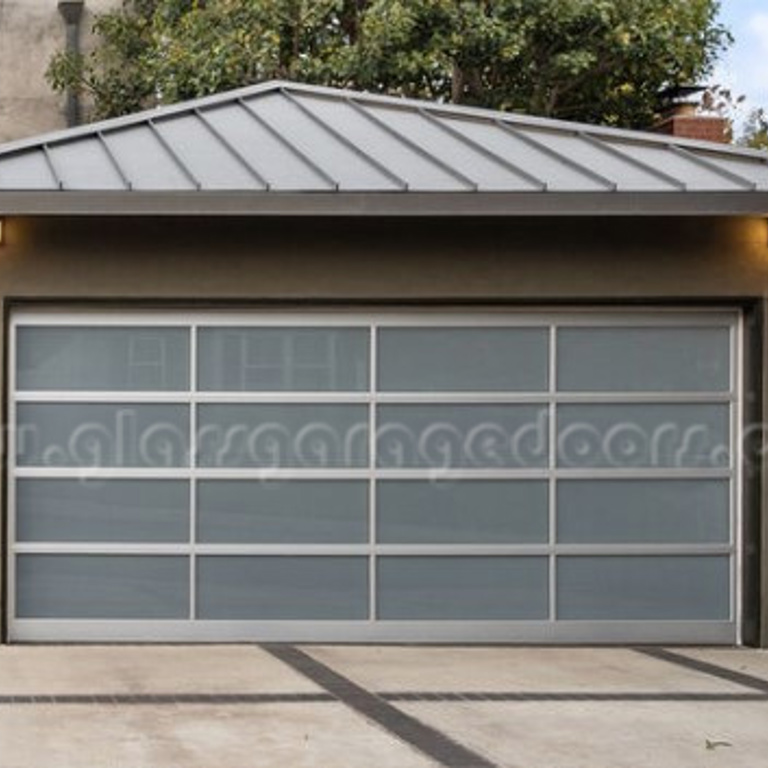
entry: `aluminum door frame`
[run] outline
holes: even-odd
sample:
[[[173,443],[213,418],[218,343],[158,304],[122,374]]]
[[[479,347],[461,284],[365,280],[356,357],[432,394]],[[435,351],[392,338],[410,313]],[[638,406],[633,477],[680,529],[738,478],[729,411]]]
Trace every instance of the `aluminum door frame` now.
[[[650,307],[519,310],[505,308],[408,311],[387,310],[364,312],[343,309],[309,312],[272,311],[80,310],[51,308],[14,310],[10,321],[8,423],[15,426],[17,402],[64,402],[189,403],[191,410],[191,446],[194,451],[197,402],[345,402],[368,403],[371,429],[368,469],[358,470],[269,470],[269,478],[363,478],[369,481],[369,544],[359,545],[224,545],[184,544],[19,544],[15,538],[15,479],[23,477],[81,477],[81,469],[16,468],[15,429],[8,431],[8,527],[7,614],[10,641],[333,641],[388,642],[687,643],[737,644],[741,643],[742,551],[743,320],[741,311],[727,308],[697,309]],[[484,478],[545,479],[550,483],[548,545],[384,545],[375,543],[376,480],[422,477],[424,470],[385,470],[375,467],[376,404],[389,402],[452,403],[545,403],[549,413],[550,463],[546,469],[508,470],[440,470],[443,478]],[[730,482],[730,543],[726,545],[619,545],[565,545],[555,543],[555,495],[551,492],[558,479],[573,478],[728,478]],[[729,402],[731,453],[730,467],[722,470],[638,469],[607,470],[561,469],[554,464],[556,421],[553,417],[558,403]],[[731,566],[729,621],[576,621],[555,619],[556,582],[553,578],[558,554],[665,554],[729,554]],[[730,329],[731,383],[729,393],[560,393],[556,391],[556,336],[558,326],[610,327],[617,324],[644,327],[728,325]],[[16,390],[16,332],[19,326],[52,324],[92,326],[180,326],[192,328],[189,393],[63,392],[21,393]],[[302,327],[329,326],[370,328],[370,390],[362,393],[198,393],[195,388],[196,330],[200,326]],[[291,554],[366,555],[369,559],[370,618],[366,621],[241,620],[195,620],[195,556],[205,554]],[[189,554],[191,618],[183,620],[20,619],[15,617],[16,554],[39,553]],[[550,618],[543,621],[396,621],[375,619],[377,555],[547,555],[550,563]],[[549,327],[549,391],[510,394],[386,393],[376,391],[376,344],[379,327]],[[190,478],[191,530],[194,538],[196,477],[253,478],[258,469],[205,470],[191,467],[175,469],[104,469],[88,472],[92,477]]]

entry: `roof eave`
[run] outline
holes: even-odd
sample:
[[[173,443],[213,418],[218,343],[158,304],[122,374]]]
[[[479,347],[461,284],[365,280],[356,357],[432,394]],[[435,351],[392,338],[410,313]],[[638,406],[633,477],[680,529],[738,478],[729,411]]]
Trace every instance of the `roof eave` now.
[[[173,192],[131,191],[0,191],[0,216],[179,216],[376,217],[430,217],[463,216],[471,217],[566,216],[768,216],[768,190],[762,191],[700,192],[435,192],[271,192],[267,193],[208,191]]]

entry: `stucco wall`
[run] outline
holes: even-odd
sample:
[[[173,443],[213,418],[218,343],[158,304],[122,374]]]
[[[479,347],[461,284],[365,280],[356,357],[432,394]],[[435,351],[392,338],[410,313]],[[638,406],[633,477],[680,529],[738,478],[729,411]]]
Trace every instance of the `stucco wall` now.
[[[63,97],[53,93],[44,76],[49,60],[55,51],[63,49],[65,44],[65,26],[57,6],[57,0],[0,0],[0,142],[37,134],[65,126]],[[119,5],[121,0],[86,0],[82,24],[82,42],[85,47],[91,44],[90,31],[94,14]]]
[[[6,244],[0,252],[0,286],[5,297],[90,297],[333,298],[437,298],[564,299],[573,298],[762,296],[768,289],[768,224],[763,219],[576,219],[444,220],[403,220],[204,219],[10,219],[6,221]]]
[[[403,221],[395,220],[140,219],[11,219],[6,221],[4,246],[0,247],[0,289],[6,310],[17,300],[43,300],[55,303],[108,300],[114,303],[137,300],[202,306],[215,300],[246,304],[264,301],[380,302],[394,300],[463,302],[486,301],[547,304],[574,301],[719,301],[724,304],[739,302],[750,307],[752,370],[746,400],[749,421],[766,421],[764,382],[765,351],[764,306],[768,292],[768,223],[762,219],[560,219]],[[750,509],[747,554],[754,573],[762,556],[762,642],[768,645],[768,525],[759,525],[766,517],[765,491],[758,485],[766,467],[757,463],[750,472],[745,495]],[[752,626],[758,624],[758,577],[746,584]]]

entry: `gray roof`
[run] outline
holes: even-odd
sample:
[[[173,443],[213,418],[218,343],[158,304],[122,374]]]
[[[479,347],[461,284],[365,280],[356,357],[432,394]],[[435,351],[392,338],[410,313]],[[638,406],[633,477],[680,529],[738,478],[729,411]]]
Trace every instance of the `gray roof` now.
[[[197,214],[430,215],[641,214],[697,214],[718,215],[768,213],[768,154],[718,144],[484,110],[274,81],[214,96],[0,146],[0,214]]]

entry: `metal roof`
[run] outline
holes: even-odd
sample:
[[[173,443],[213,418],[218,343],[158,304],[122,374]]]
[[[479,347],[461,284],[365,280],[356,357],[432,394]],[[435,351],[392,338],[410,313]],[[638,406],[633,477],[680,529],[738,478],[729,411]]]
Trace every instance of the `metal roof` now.
[[[659,135],[277,81],[0,146],[0,213],[81,214],[221,214],[404,215],[709,214],[768,213],[768,153]]]

